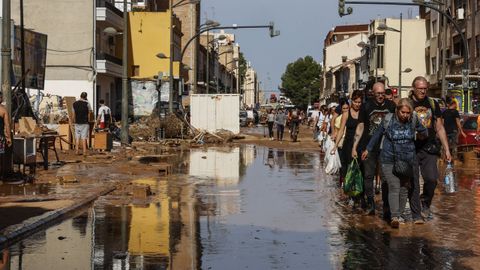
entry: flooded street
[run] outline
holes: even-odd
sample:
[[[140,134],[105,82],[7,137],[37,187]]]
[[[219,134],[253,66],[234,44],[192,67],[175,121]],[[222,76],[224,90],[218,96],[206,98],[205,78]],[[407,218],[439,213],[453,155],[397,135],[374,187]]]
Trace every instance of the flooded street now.
[[[423,225],[404,224],[397,230],[392,229],[379,218],[353,213],[350,207],[345,206],[336,179],[323,173],[323,159],[318,152],[300,152],[246,145],[224,148],[192,149],[180,152],[175,157],[174,176],[154,177],[150,172],[132,182],[136,186],[148,186],[152,196],[142,196],[139,191],[128,204],[117,192],[104,196],[86,208],[73,214],[65,220],[33,235],[4,250],[4,254],[10,254],[9,269],[264,269],[477,269],[480,262],[480,188],[480,172],[476,166],[466,166],[459,168],[460,191],[453,195],[443,195],[439,186],[434,202],[435,219]],[[4,192],[42,193],[54,189],[47,185],[24,190],[0,190]]]

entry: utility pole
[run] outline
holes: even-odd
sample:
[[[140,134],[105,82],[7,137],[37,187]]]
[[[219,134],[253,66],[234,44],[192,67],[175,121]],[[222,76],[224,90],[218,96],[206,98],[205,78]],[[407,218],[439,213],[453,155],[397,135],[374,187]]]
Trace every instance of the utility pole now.
[[[128,19],[127,4],[127,0],[123,0],[123,18],[124,22],[123,41],[123,49],[122,70],[123,68],[122,77],[122,99],[121,108],[122,106],[121,113],[121,127],[122,125],[121,134],[121,142],[125,145],[129,144],[129,128],[128,124],[129,110],[128,102],[129,98],[128,87]]]
[[[3,0],[2,11],[2,74],[2,90],[4,97],[8,114],[11,116],[12,110],[11,83],[10,78],[11,56],[11,9],[10,0]]]
[[[10,77],[11,57],[11,0],[3,0],[2,9],[2,75],[2,90],[6,105],[6,108],[9,118],[3,120],[6,121],[11,122],[12,116],[12,94]],[[7,147],[2,164],[2,168],[3,175],[11,173],[13,170],[13,148]],[[11,133],[11,130],[8,131]]]
[[[398,93],[401,97],[402,89],[402,37],[403,19],[403,15],[404,14],[400,13],[400,20],[399,39],[399,72],[398,76],[399,80],[398,85]]]
[[[446,18],[442,18],[442,47],[441,55],[442,59],[441,61],[442,65],[441,76],[441,97],[444,98],[447,96],[447,83],[446,78],[445,80],[447,70],[446,59],[447,38],[447,23]],[[447,0],[444,0],[444,12],[448,11],[447,10]]]
[[[169,113],[173,113],[173,102],[174,88],[173,84],[174,84],[173,70],[174,52],[174,25],[173,0],[170,0],[170,6],[169,4],[170,10],[170,51],[169,72],[170,70],[169,79]]]

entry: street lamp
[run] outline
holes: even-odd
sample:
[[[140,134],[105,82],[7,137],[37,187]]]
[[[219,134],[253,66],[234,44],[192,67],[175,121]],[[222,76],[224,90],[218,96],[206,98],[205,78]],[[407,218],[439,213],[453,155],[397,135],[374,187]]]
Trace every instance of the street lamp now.
[[[399,59],[398,80],[398,87],[400,95],[401,97],[402,89],[402,35],[403,29],[402,31],[403,25],[403,15],[404,14],[400,13],[400,29],[398,30],[394,28],[390,27],[389,27],[384,23],[380,23],[378,27],[377,26],[377,30],[382,31],[390,31],[399,33]]]
[[[190,0],[186,2],[188,0],[183,0],[178,2],[175,4],[173,4],[173,0],[169,0],[170,14],[170,51],[169,68],[170,72],[169,77],[169,113],[173,113],[173,98],[174,92],[173,85],[174,81],[173,72],[174,50],[174,30],[173,32],[174,25],[174,21],[175,13],[174,15],[173,9],[181,5],[188,4],[196,4],[200,3],[200,0]]]

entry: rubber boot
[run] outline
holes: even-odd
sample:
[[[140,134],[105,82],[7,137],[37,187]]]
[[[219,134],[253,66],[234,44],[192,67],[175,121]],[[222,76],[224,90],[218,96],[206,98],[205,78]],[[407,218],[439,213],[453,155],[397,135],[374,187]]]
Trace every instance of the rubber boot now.
[[[366,214],[369,215],[375,215],[375,202],[374,197],[367,197],[367,207]]]

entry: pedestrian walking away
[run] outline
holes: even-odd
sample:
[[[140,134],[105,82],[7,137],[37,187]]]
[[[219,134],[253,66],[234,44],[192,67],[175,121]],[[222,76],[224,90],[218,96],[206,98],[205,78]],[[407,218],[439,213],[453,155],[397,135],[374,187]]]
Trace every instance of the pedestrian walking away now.
[[[89,126],[89,119],[92,113],[92,109],[87,99],[87,92],[82,92],[79,99],[73,103],[73,119],[75,126],[76,148],[76,155],[80,154],[79,150],[80,146],[80,143],[82,143],[83,151],[83,155],[86,156],[88,150],[87,145],[87,141],[90,133]]]
[[[453,97],[447,96],[446,99],[447,108],[442,114],[442,118],[448,140],[449,149],[451,154],[454,159],[457,157],[457,142],[459,132],[463,137],[467,137],[463,130],[461,125],[459,112],[458,112],[456,104]]]
[[[97,119],[96,124],[100,129],[103,129],[108,128],[111,123],[113,123],[113,121],[111,111],[109,107],[105,105],[105,101],[102,99],[100,99],[99,102],[100,107],[98,110],[98,115]]]
[[[450,162],[451,158],[446,134],[439,105],[436,101],[427,96],[428,88],[428,81],[423,76],[418,76],[413,80],[412,85],[413,89],[410,98],[413,102],[413,106],[419,121],[424,127],[428,129],[428,137],[424,139],[417,138],[415,142],[417,157],[417,164],[415,164],[422,176],[424,181],[423,192],[421,196],[422,210],[423,216],[429,219],[433,217],[430,209],[439,176],[437,164],[438,157],[440,156],[441,150],[440,146],[442,146],[445,153],[445,159]],[[419,187],[414,187],[415,192],[419,192]]]
[[[357,148],[360,153],[365,149],[372,136],[380,125],[385,116],[389,113],[394,113],[396,106],[394,102],[386,99],[385,96],[386,92],[384,84],[382,82],[378,82],[373,85],[373,98],[368,99],[366,103],[362,104],[359,115],[359,122],[355,132],[354,144],[351,153],[353,157],[358,157]],[[371,215],[375,215],[375,203],[374,199],[375,191],[375,187],[374,183],[377,172],[377,168],[380,148],[378,142],[369,152],[368,158],[362,161],[364,182],[365,186],[365,194],[367,198],[367,214]],[[387,185],[382,181],[383,187],[382,185],[384,208],[384,215],[388,215]]]
[[[367,160],[370,154],[374,152],[379,144],[381,149],[379,156],[381,165],[381,170],[385,180],[388,185],[388,202],[391,218],[390,223],[392,227],[398,228],[401,218],[402,213],[405,208],[407,197],[409,198],[413,220],[417,224],[423,224],[419,199],[419,195],[413,192],[414,182],[418,180],[418,175],[411,169],[414,165],[416,157],[415,150],[415,136],[422,136],[426,137],[428,133],[427,129],[418,121],[416,116],[413,112],[412,104],[408,98],[404,98],[399,100],[395,113],[390,113],[385,116],[381,123],[376,129],[362,155],[362,160]],[[406,172],[398,173],[398,167],[402,164],[406,165]]]

